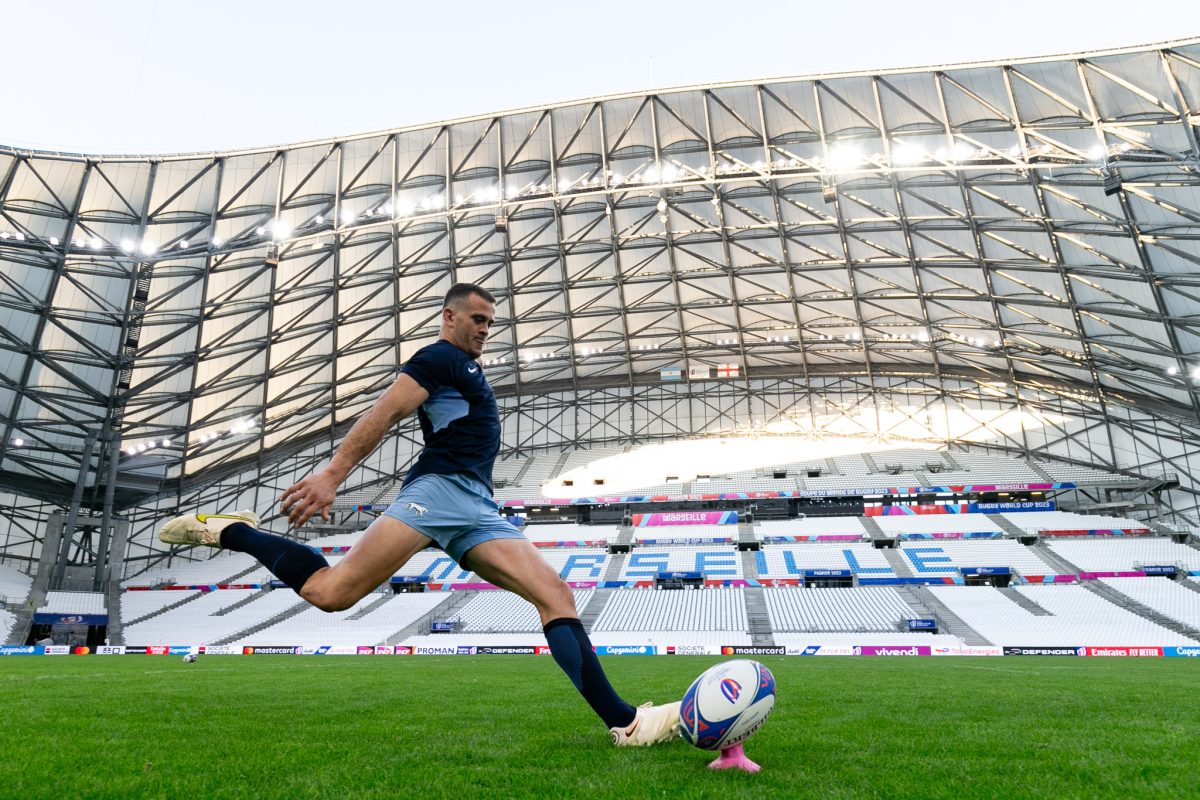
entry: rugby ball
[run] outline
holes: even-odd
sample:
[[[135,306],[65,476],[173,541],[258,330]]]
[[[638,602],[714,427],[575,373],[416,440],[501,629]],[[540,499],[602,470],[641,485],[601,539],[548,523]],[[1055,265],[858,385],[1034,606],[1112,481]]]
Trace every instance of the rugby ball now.
[[[186,663],[194,663],[197,659],[197,655],[194,653],[189,653],[184,655],[182,660]]]
[[[718,664],[705,671],[693,682],[683,697],[680,708],[680,724],[683,738],[695,747],[706,750],[724,749],[747,739],[761,727],[774,706],[776,689],[773,675],[764,665],[752,660],[730,660]]]

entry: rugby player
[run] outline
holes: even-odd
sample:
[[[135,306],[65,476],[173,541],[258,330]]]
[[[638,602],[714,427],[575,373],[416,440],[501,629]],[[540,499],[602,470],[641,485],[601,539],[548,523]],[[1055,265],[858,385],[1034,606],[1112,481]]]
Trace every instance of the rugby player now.
[[[617,746],[648,745],[667,741],[678,735],[678,702],[657,706],[647,703],[635,709],[611,687],[577,614],[572,591],[521,532],[502,517],[492,497],[492,468],[500,447],[500,420],[494,394],[478,361],[494,321],[495,297],[477,285],[459,282],[445,295],[439,340],[417,351],[401,369],[395,381],[353,426],[325,468],[289,487],[280,498],[281,510],[296,529],[318,514],[327,521],[337,489],[353,468],[376,448],[391,427],[416,412],[425,446],[407,473],[396,501],[369,526],[347,555],[331,568],[321,554],[296,541],[258,530],[259,517],[252,512],[183,515],[164,524],[157,535],[165,543],[219,547],[252,555],[309,603],[326,611],[346,610],[386,581],[416,554],[435,543],[465,569],[535,605],[553,658],[609,730]]]

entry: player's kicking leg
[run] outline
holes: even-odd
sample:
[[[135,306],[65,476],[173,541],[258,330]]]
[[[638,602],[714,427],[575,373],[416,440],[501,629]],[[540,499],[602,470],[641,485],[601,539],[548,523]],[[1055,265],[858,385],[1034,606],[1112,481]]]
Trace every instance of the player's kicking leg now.
[[[278,578],[315,606],[327,611],[345,610],[387,580],[415,554],[429,545],[432,540],[392,517],[383,516],[376,519],[346,556],[331,568],[320,554],[300,542],[257,530],[259,518],[249,510],[227,514],[197,514],[178,517],[165,524],[159,531],[159,538],[166,543],[220,547],[252,555]]]
[[[572,591],[527,539],[502,538],[485,541],[472,547],[464,555],[462,564],[493,584],[517,594],[532,603],[538,611],[552,656],[608,728],[616,746],[644,746],[668,741],[679,735],[679,702],[656,706],[648,703],[636,709],[623,700],[610,685],[577,614]]]

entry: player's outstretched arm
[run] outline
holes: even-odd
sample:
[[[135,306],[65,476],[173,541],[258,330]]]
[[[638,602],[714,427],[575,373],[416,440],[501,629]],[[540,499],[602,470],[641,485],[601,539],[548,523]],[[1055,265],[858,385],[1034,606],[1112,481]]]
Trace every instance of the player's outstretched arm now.
[[[325,469],[307,477],[287,489],[280,498],[281,509],[293,527],[299,527],[319,513],[324,520],[329,521],[328,510],[336,495],[337,488],[356,465],[379,445],[387,431],[398,422],[412,414],[430,395],[410,376],[402,373],[366,413],[357,420]]]

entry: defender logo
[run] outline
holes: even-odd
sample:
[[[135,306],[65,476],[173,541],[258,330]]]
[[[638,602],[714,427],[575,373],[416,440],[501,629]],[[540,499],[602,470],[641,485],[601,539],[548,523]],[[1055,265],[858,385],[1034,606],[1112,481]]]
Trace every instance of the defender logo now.
[[[403,508],[413,511],[417,516],[422,516],[427,512],[427,508],[420,505],[414,502],[409,502],[404,504]]]

